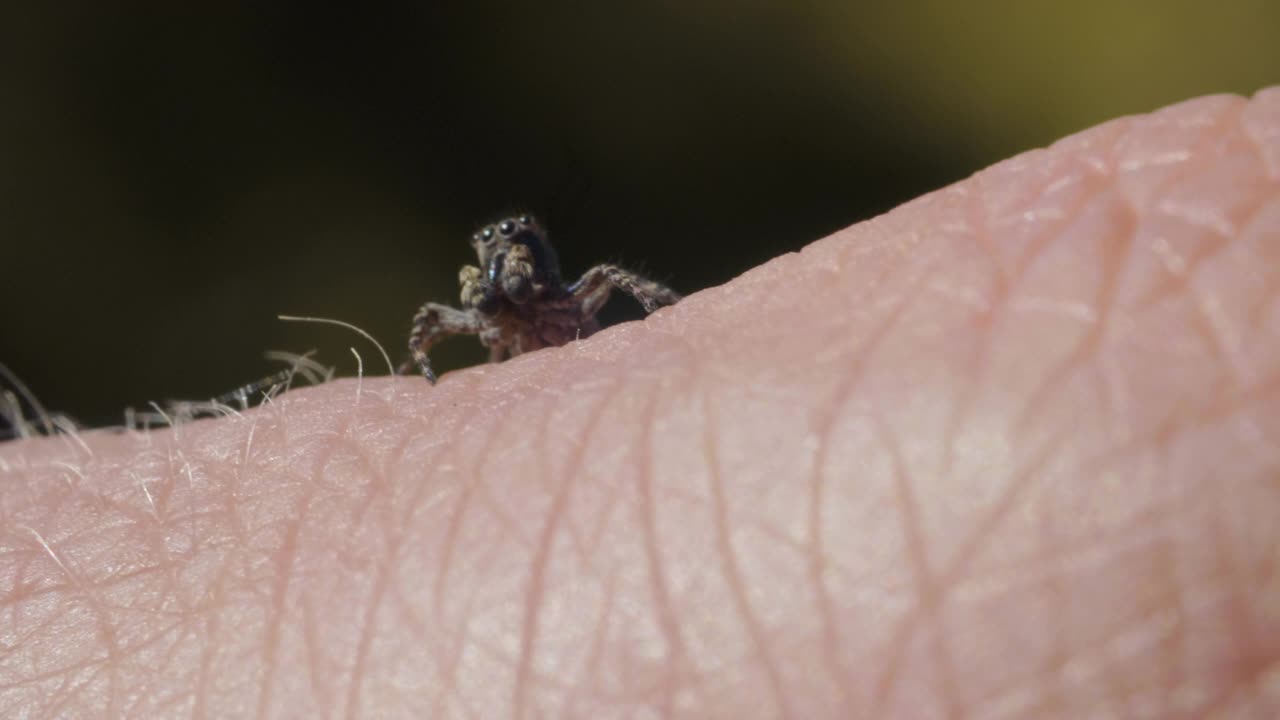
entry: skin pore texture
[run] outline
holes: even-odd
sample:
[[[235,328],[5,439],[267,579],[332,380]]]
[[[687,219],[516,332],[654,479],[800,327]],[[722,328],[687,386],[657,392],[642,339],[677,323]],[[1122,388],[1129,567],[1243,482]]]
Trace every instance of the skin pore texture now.
[[[1106,124],[1013,159],[663,309],[580,342],[446,375],[434,389],[418,377],[366,377],[290,392],[258,410],[146,433],[94,432],[0,444],[0,717],[883,718],[1278,717],[1280,709],[1280,88],[1250,98],[1214,96]]]

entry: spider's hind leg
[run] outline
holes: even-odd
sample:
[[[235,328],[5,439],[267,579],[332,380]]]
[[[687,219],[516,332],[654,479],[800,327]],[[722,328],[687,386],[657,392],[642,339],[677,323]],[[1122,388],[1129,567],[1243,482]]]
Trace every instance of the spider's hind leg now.
[[[429,348],[445,337],[462,334],[478,334],[485,330],[487,326],[484,316],[475,309],[461,310],[437,303],[427,303],[421,307],[414,317],[408,346],[412,356],[412,364],[406,363],[400,366],[399,374],[407,374],[415,364],[426,380],[433,385],[436,381],[436,376],[430,365],[428,354]]]

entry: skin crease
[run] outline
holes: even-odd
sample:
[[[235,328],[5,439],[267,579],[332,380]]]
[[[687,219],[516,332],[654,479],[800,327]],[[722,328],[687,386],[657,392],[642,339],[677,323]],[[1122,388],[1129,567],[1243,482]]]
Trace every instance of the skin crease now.
[[[1010,160],[632,323],[564,347],[447,375],[434,389],[417,377],[352,379],[289,393],[261,410],[142,435],[98,432],[0,445],[0,717],[912,718],[1280,717],[1280,146],[1280,88],[1252,97],[1210,97],[1101,126]]]

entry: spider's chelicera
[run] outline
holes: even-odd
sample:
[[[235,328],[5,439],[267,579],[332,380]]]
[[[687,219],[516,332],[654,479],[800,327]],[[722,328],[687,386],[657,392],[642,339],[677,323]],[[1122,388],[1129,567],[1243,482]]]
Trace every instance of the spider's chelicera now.
[[[558,346],[593,333],[600,328],[596,316],[615,288],[633,296],[649,312],[680,301],[680,295],[669,288],[611,264],[596,265],[570,286],[561,280],[558,258],[542,227],[529,215],[507,218],[482,228],[470,239],[479,259],[479,266],[464,266],[459,273],[462,309],[428,302],[415,314],[409,344],[413,360],[402,365],[399,372],[406,375],[415,364],[427,380],[434,384],[436,377],[429,363],[428,350],[445,336],[464,334],[476,335],[490,351],[490,362],[499,362],[508,357],[545,347]]]

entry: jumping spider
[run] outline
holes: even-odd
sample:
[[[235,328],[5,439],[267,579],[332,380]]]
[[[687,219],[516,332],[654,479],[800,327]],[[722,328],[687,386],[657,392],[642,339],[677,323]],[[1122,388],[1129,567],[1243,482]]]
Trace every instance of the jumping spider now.
[[[558,258],[539,222],[527,215],[503,219],[476,232],[470,239],[479,259],[479,266],[464,266],[460,272],[462,310],[437,303],[424,304],[414,317],[409,343],[413,361],[402,364],[398,373],[407,375],[415,364],[432,385],[437,381],[427,355],[429,348],[449,335],[475,334],[489,350],[490,363],[544,347],[559,346],[600,329],[596,316],[615,288],[630,294],[649,312],[681,300],[681,296],[670,289],[609,263],[590,268],[580,279],[567,287],[561,280]]]

